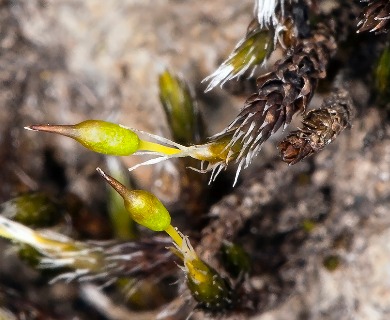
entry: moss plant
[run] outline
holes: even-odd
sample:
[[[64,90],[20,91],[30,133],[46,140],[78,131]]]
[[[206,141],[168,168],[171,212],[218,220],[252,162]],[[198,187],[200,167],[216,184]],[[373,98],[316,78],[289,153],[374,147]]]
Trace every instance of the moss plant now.
[[[58,223],[62,217],[60,207],[45,194],[40,192],[33,192],[31,193],[23,194],[9,200],[0,206],[0,211],[3,216],[31,227],[47,227]]]
[[[249,273],[251,268],[251,260],[248,254],[241,245],[225,241],[221,249],[221,253],[223,262],[225,267],[230,274],[235,278]]]
[[[48,132],[58,134],[72,138],[87,148],[95,152],[111,155],[120,156],[124,156],[133,154],[142,155],[146,153],[155,155],[156,158],[143,162],[129,169],[133,170],[140,166],[152,164],[172,158],[185,157],[190,157],[200,161],[202,163],[200,171],[203,172],[212,171],[211,182],[219,172],[227,167],[230,162],[236,162],[244,155],[241,151],[242,145],[240,141],[236,141],[232,134],[228,133],[214,139],[210,142],[198,145],[184,146],[176,143],[165,138],[132,129],[116,124],[100,120],[87,120],[78,124],[72,125],[34,125],[24,127],[28,130]],[[139,134],[143,134],[157,141],[156,142],[140,139]],[[206,168],[202,168],[205,162],[208,164]]]
[[[340,257],[336,255],[328,255],[330,256],[326,256],[323,260],[323,264],[324,266],[328,271],[332,272],[336,270],[340,267],[341,262],[340,261]]]
[[[160,100],[165,112],[173,138],[177,142],[183,144],[197,142],[200,138],[199,127],[201,126],[199,116],[199,111],[196,104],[189,87],[183,80],[167,71],[164,71],[159,77],[159,82]]]
[[[390,44],[388,43],[387,42],[386,46],[381,54],[375,72],[375,83],[377,91],[383,96],[389,96],[390,74]]]
[[[99,173],[122,197],[126,208],[131,216],[136,222],[149,229],[155,231],[165,231],[172,239],[184,264],[184,270],[186,277],[188,286],[193,296],[199,303],[204,308],[211,311],[225,309],[232,304],[230,287],[226,280],[221,277],[215,270],[210,267],[197,256],[187,237],[182,236],[171,224],[171,218],[169,213],[162,203],[151,193],[141,190],[129,190],[118,181],[106,174],[100,168],[96,168]]]
[[[35,125],[24,127],[29,130],[55,133],[69,137],[75,140],[87,148],[95,152],[111,155],[120,156],[130,155],[139,150],[143,150],[152,151],[169,155],[180,152],[180,149],[171,148],[156,144],[148,141],[140,140],[137,134],[133,131],[117,124],[99,120],[87,120],[74,125]]]
[[[214,73],[206,78],[208,91],[231,80],[253,75],[256,67],[265,64],[269,56],[278,49],[281,58],[268,68],[268,72],[256,77],[256,86],[236,116],[223,130],[205,141],[198,110],[190,89],[181,79],[166,71],[159,76],[160,97],[174,141],[107,121],[90,119],[71,125],[33,125],[24,127],[29,130],[58,134],[73,139],[91,151],[112,156],[153,155],[152,159],[137,164],[128,170],[174,158],[190,158],[183,166],[195,166],[194,171],[211,172],[210,181],[214,181],[220,171],[232,164],[237,164],[235,184],[241,169],[247,168],[259,153],[264,143],[289,126],[297,113],[302,115],[302,126],[290,132],[278,145],[282,160],[292,165],[318,153],[339,137],[345,129],[353,126],[354,105],[347,89],[341,86],[353,81],[352,60],[341,69],[336,62],[343,57],[341,42],[357,30],[352,8],[357,6],[351,1],[341,1],[328,12],[313,1],[255,0],[255,15],[244,37]],[[266,250],[248,255],[241,246],[223,239],[246,241],[245,247],[257,248],[264,235],[260,234],[268,220],[261,221],[256,228],[250,228],[254,216],[277,207],[271,198],[279,191],[269,191],[280,187],[289,192],[286,184],[274,181],[286,178],[266,174],[261,184],[253,184],[256,188],[241,188],[236,197],[229,197],[224,204],[230,214],[211,209],[212,216],[203,216],[196,227],[187,221],[187,228],[203,252],[199,256],[187,236],[178,231],[168,209],[154,194],[144,190],[132,190],[126,183],[123,174],[109,168],[110,175],[97,167],[97,171],[110,187],[110,214],[116,243],[81,241],[74,232],[67,236],[43,228],[56,223],[61,218],[58,209],[40,194],[21,195],[3,204],[0,217],[0,236],[13,242],[22,256],[37,268],[66,269],[71,271],[57,275],[57,279],[86,281],[97,280],[104,284],[120,282],[124,287],[145,280],[147,291],[167,275],[178,279],[175,259],[181,261],[185,284],[180,289],[186,294],[184,287],[188,289],[200,309],[220,317],[227,310],[252,312],[274,308],[279,295],[278,285],[294,286],[294,273],[284,273],[295,264],[301,269],[305,266],[305,256],[289,263],[288,259],[305,250],[293,250],[306,239],[316,239],[316,232],[324,227],[310,217],[304,218],[301,224],[281,228],[276,218],[271,223],[276,235],[284,234],[280,239],[269,239],[282,244],[278,250]],[[389,29],[390,5],[389,0],[369,0],[361,13],[358,32],[386,33]],[[388,39],[375,69],[375,89],[388,104],[390,76],[390,51]],[[334,86],[322,106],[307,110],[320,82],[326,78],[333,78]],[[321,262],[329,272],[340,268],[341,257],[329,254]],[[297,183],[288,195],[279,199],[292,199],[309,183]],[[154,232],[147,237],[137,236],[133,222]],[[207,254],[223,257],[220,262],[206,260]],[[264,248],[278,249],[278,243],[267,242]],[[272,267],[280,275],[270,283]],[[253,272],[257,272],[255,281],[246,281]],[[265,267],[253,264],[251,259],[264,262]],[[199,193],[192,198],[201,201],[204,194]],[[193,190],[199,186],[188,178]],[[375,49],[384,47],[370,40]],[[273,291],[268,298],[263,294],[267,290]],[[343,16],[348,16],[353,22],[343,21]],[[269,270],[265,268],[267,260],[271,260]],[[332,76],[328,77],[329,65]]]

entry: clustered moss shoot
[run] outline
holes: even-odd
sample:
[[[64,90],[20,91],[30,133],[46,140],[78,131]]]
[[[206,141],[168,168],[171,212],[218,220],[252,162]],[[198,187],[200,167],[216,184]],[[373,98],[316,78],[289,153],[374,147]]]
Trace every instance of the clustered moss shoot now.
[[[210,311],[227,309],[232,303],[231,296],[231,289],[227,281],[223,278],[213,269],[200,259],[189,242],[188,238],[181,235],[171,224],[171,218],[169,212],[156,196],[146,191],[142,190],[130,190],[113,178],[105,173],[100,168],[96,168],[99,173],[122,197],[126,208],[134,221],[147,228],[154,231],[164,231],[172,238],[179,253],[178,256],[183,260],[185,273],[187,281],[187,285],[196,301],[198,301],[200,306]]]
[[[184,146],[164,138],[132,129],[116,124],[101,120],[88,120],[74,125],[34,125],[25,127],[26,129],[34,131],[40,131],[58,134],[72,138],[90,150],[100,153],[117,156],[124,156],[136,154],[152,153],[156,158],[134,166],[130,170],[134,169],[141,165],[153,164],[170,158],[189,157],[199,160],[202,164],[201,172],[209,171],[213,171],[211,181],[223,169],[225,169],[230,162],[237,161],[241,155],[240,151],[242,146],[239,141],[233,141],[231,136],[227,135],[217,138],[210,142],[198,145]],[[155,142],[141,139],[138,133],[146,135],[157,141]],[[203,169],[203,163],[208,163],[206,169]]]

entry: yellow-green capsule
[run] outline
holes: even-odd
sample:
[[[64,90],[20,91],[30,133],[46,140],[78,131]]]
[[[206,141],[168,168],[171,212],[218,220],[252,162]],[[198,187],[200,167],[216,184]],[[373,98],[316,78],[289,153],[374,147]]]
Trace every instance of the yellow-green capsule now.
[[[87,120],[75,125],[34,125],[25,128],[27,129],[37,131],[41,131],[55,133],[63,135],[72,138],[77,141],[85,147],[95,152],[112,155],[121,156],[131,155],[138,150],[140,142],[138,135],[132,131],[117,124],[112,123],[100,120]]]
[[[143,226],[154,231],[165,231],[170,226],[171,220],[170,214],[158,198],[149,192],[142,190],[130,190],[128,189],[118,181],[106,174],[99,168],[96,169],[102,177],[121,195],[124,201],[124,205],[134,221]]]

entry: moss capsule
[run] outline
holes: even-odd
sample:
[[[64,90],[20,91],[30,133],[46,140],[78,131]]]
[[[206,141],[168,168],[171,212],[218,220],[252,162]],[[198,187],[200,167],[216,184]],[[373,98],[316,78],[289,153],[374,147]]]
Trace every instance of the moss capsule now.
[[[0,205],[0,211],[2,215],[7,218],[31,227],[45,227],[53,225],[59,222],[62,216],[61,211],[57,204],[52,201],[46,194],[38,192],[34,192],[25,194],[24,194],[9,200]]]
[[[99,168],[96,169],[102,177],[121,195],[124,201],[124,205],[134,221],[143,226],[154,231],[165,231],[170,226],[171,220],[170,214],[158,198],[149,192],[142,190],[130,190],[128,189],[118,181],[107,175]]]
[[[50,132],[60,134],[72,138],[77,141],[85,147],[95,152],[112,155],[121,156],[131,155],[138,150],[140,141],[138,135],[132,131],[116,124],[100,120],[87,120],[75,125],[35,125],[25,128],[32,130]]]

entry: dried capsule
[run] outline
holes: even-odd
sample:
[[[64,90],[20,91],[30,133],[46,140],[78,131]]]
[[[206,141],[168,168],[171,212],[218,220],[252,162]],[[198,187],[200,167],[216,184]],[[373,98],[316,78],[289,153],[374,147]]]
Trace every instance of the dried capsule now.
[[[116,192],[113,188],[109,187],[108,192],[108,211],[113,230],[115,237],[119,239],[126,240],[135,239],[137,236],[137,228],[136,224],[128,213],[124,205],[122,197]],[[107,157],[106,161],[107,165],[110,170],[110,174],[117,180],[124,185],[128,187],[129,183],[127,171],[123,166],[120,161],[117,157]]]
[[[351,126],[352,115],[352,101],[348,93],[344,90],[340,90],[331,97],[324,101],[323,105],[320,109],[311,110],[304,115],[302,122],[303,126],[297,130],[290,133],[284,140],[280,142],[278,146],[282,159],[290,165],[294,164],[311,155],[320,151],[327,145],[336,139],[337,136],[346,128]]]

